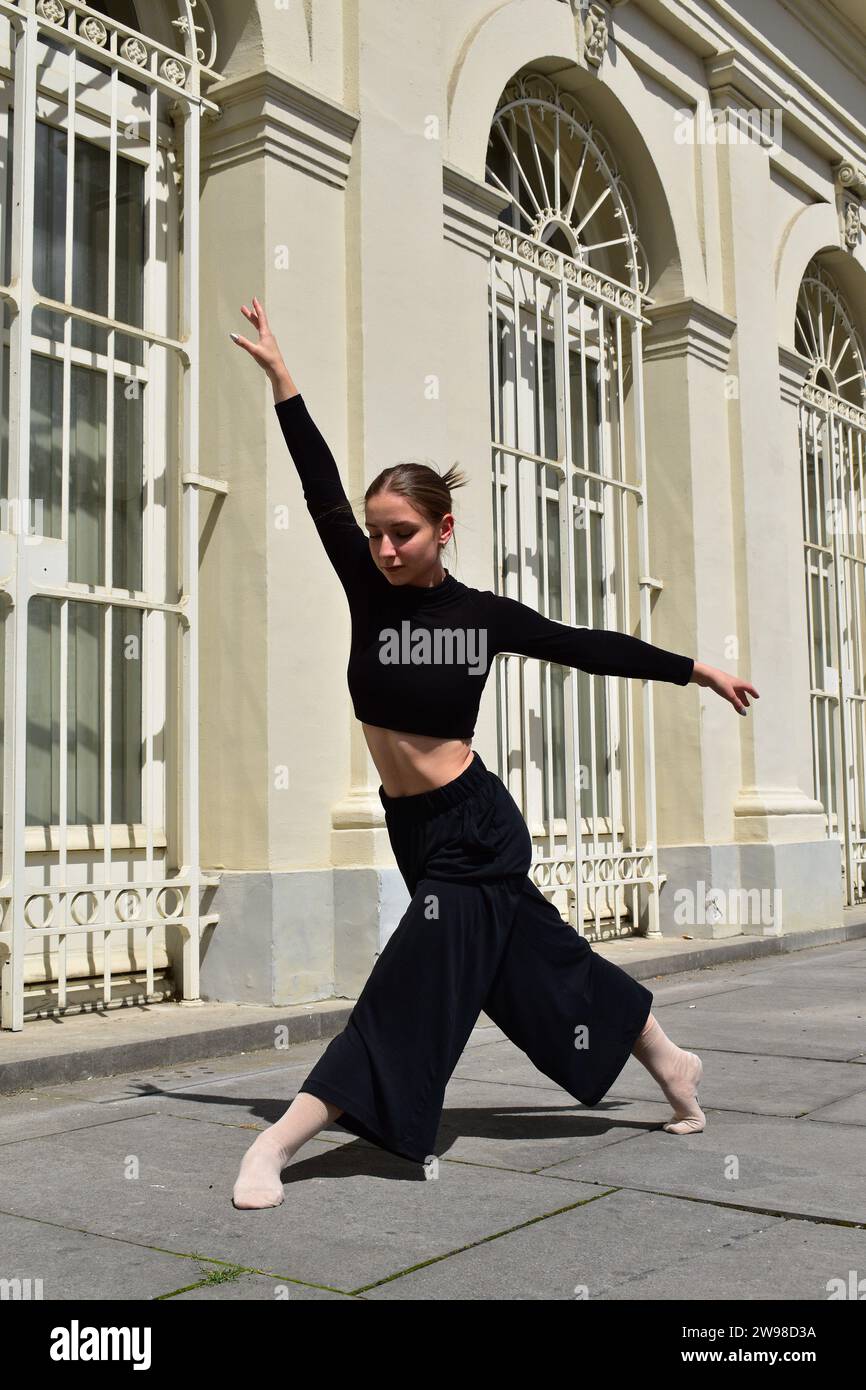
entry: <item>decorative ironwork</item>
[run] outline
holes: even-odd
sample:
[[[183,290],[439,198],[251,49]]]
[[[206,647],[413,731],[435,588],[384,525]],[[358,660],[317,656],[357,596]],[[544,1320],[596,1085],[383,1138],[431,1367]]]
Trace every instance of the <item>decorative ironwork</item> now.
[[[13,80],[0,87],[0,142],[11,177],[11,282],[0,286],[0,305],[7,309],[4,415],[8,408],[8,489],[26,518],[40,465],[32,450],[32,413],[48,380],[58,392],[58,519],[36,551],[19,521],[0,527],[6,659],[4,729],[17,758],[4,763],[4,821],[0,881],[0,1028],[22,1029],[28,997],[28,971],[65,1012],[77,978],[91,977],[94,949],[101,953],[101,999],[114,1002],[112,943],[143,954],[142,982],[152,997],[156,971],[169,968],[162,928],[173,927],[182,997],[199,998],[200,934],[219,917],[203,911],[202,894],[219,882],[200,863],[198,820],[198,568],[199,490],[210,482],[198,472],[198,351],[192,326],[198,322],[198,215],[172,177],[184,166],[191,197],[198,199],[199,121],[219,109],[204,89],[222,75],[202,63],[216,54],[212,18],[204,0],[178,0],[185,55],[75,0],[37,0],[28,15],[11,0],[0,0],[0,13],[8,25]],[[86,547],[69,542],[80,504],[72,478],[78,469],[103,484],[105,540],[85,578],[78,565]],[[46,211],[42,188],[30,178],[47,140],[55,162],[72,160],[63,208]],[[56,629],[60,650],[51,672],[88,669],[91,684],[72,691],[65,678],[41,680],[35,632],[51,640]],[[171,500],[179,594],[177,602],[163,601],[168,552],[157,499],[164,485]],[[138,623],[139,659],[119,681],[116,660],[123,634]],[[43,119],[41,64],[30,45],[51,48],[51,116]],[[113,460],[124,453],[130,480],[128,508],[117,506]],[[102,237],[118,273],[84,288],[88,269],[97,267]],[[168,434],[160,404],[174,382],[183,412]],[[79,399],[94,440],[108,438],[104,451],[88,454],[88,431],[69,423]],[[167,653],[178,639],[183,649],[180,681],[167,678]],[[117,742],[112,721],[128,697],[131,733]],[[46,791],[34,812],[30,797],[43,756]],[[176,767],[160,742],[169,730],[184,754]],[[135,536],[150,535],[146,564],[134,567]],[[186,268],[175,304],[166,293],[181,261]],[[79,204],[99,197],[99,218],[79,217]],[[92,122],[100,122],[106,138],[96,143],[87,139]],[[30,692],[35,684],[47,695],[35,713]],[[132,101],[148,117],[126,124]],[[183,114],[174,137],[169,129],[172,110]],[[99,632],[98,658],[84,638]],[[120,526],[131,547],[113,545]],[[134,398],[119,388],[135,382]],[[59,99],[65,72],[69,91]]]
[[[179,17],[171,21],[183,36],[186,46],[186,57],[211,69],[215,64],[217,55],[217,35],[212,15],[206,0],[179,0],[183,12]],[[195,36],[199,34],[204,35],[208,54]],[[196,17],[203,19],[203,23],[196,23]]]
[[[799,415],[814,791],[825,810],[827,835],[839,839],[845,901],[850,905],[866,900],[866,619],[861,600],[866,582],[866,497],[863,490],[866,449],[866,369],[862,343],[840,291],[831,276],[813,260],[807,268],[801,284],[796,313],[797,347],[812,363],[808,379],[803,383]]]
[[[806,268],[801,284],[796,311],[795,329],[797,349],[812,362],[808,383],[816,388],[822,388],[840,399],[837,413],[843,412],[846,401],[856,406],[866,403],[866,358],[861,340],[845,303],[832,278],[813,260]]]
[[[555,249],[629,287],[636,294],[645,294],[648,286],[648,265],[637,234],[637,219],[633,200],[606,142],[573,96],[542,74],[529,74],[516,79],[506,88],[492,123],[485,177],[511,199],[499,219],[532,240],[550,244]]]
[[[648,607],[640,591],[649,581],[646,481],[641,394],[643,306],[648,275],[637,237],[634,206],[604,141],[573,99],[540,74],[518,78],[504,91],[491,134],[487,178],[511,197],[493,234],[490,270],[490,374],[496,591],[518,599],[557,621],[632,632],[638,603],[642,638],[651,642]],[[658,892],[661,882],[654,839],[655,806],[650,683],[637,700],[628,682],[592,682],[588,673],[504,654],[497,661],[497,769],[518,802],[533,835],[532,879],[576,929],[598,939],[636,929],[646,903],[648,936],[658,936]],[[640,789],[633,734],[639,713],[644,749],[643,785]],[[637,553],[637,571],[630,579],[628,554]]]

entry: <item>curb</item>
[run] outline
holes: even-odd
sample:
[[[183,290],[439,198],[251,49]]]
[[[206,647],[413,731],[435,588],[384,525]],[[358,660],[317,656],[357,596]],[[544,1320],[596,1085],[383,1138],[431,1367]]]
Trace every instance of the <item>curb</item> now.
[[[356,1001],[329,999],[305,1006],[276,1006],[254,1021],[244,1017],[250,1005],[210,1005],[211,1011],[225,1009],[230,1018],[216,1025],[205,1022],[181,1032],[167,1031],[156,1037],[80,1047],[45,1055],[23,1056],[0,1063],[0,1094],[7,1095],[41,1086],[61,1084],[124,1073],[145,1068],[161,1067],[274,1048],[275,1028],[283,1026],[288,1045],[330,1039],[343,1030]],[[633,937],[593,947],[636,979],[646,980],[734,962],[758,959],[866,938],[866,916],[857,921],[863,910],[852,909],[852,919],[837,927],[800,931],[772,938],[756,937],[705,944],[655,957],[644,955],[631,960],[615,960],[616,949],[625,940],[635,942],[635,951],[647,943]],[[160,1022],[159,1010],[172,1009],[171,1020],[176,1021],[178,1007],[195,1007],[200,1001],[169,1001],[150,1006],[145,1017]],[[5,1037],[28,1038],[41,1022],[57,1024],[56,1019],[27,1021],[21,1034],[0,1033],[0,1058]],[[231,1010],[237,1010],[237,1022],[231,1018]]]

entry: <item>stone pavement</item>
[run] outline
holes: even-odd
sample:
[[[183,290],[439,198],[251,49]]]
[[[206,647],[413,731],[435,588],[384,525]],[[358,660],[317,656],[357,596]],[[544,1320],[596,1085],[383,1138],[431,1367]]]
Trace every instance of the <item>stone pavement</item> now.
[[[0,1110],[0,1280],[40,1280],[44,1300],[321,1300],[829,1300],[831,1291],[866,1277],[866,940],[836,938],[834,944],[713,964],[645,978],[654,994],[653,1010],[669,1036],[704,1059],[701,1099],[709,1124],[701,1135],[673,1136],[660,1129],[670,1110],[648,1073],[633,1057],[598,1107],[586,1109],[544,1076],[482,1015],[449,1085],[431,1174],[333,1126],[302,1148],[284,1172],[285,1202],[275,1210],[235,1211],[229,1198],[240,1161],[255,1132],[277,1119],[350,1007],[340,1000],[292,1015],[313,1035],[284,1049],[273,1045],[274,1010],[246,1010],[247,1022],[202,1032],[195,1061],[191,1021],[226,1006],[172,1006],[25,1024],[23,1033],[0,1035],[6,1078]],[[45,1061],[61,1075],[64,1055],[73,1073],[89,1054],[93,1070],[20,1091],[11,1084]],[[102,1052],[80,1045],[85,1024],[103,1031]],[[136,1025],[122,1066],[126,1013]]]

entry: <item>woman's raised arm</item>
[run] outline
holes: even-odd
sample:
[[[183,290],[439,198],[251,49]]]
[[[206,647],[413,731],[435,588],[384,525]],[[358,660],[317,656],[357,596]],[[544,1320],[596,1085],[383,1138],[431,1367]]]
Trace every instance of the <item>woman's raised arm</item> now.
[[[302,483],[305,501],[329,558],[348,594],[373,567],[368,540],[354,516],[331,451],[309,414],[304,400],[288,372],[260,301],[254,296],[251,309],[241,305],[242,311],[258,331],[259,341],[254,343],[237,334],[230,334],[232,340],[247,351],[265,371],[272,385],[275,410],[287,445]]]

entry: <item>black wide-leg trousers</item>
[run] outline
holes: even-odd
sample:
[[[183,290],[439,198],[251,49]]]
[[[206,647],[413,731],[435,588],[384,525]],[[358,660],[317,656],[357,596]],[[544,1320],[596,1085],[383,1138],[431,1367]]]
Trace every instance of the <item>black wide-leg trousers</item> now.
[[[541,1072],[587,1107],[599,1103],[621,1072],[651,1011],[653,993],[617,966],[595,952],[528,877],[532,850],[530,833],[510,792],[476,753],[462,774],[439,789],[392,798],[379,788],[393,852],[413,900],[374,964],[344,1031],[332,1040],[299,1089],[343,1109],[335,1124],[389,1151],[421,1163],[432,1157],[448,1082],[482,1010]]]

